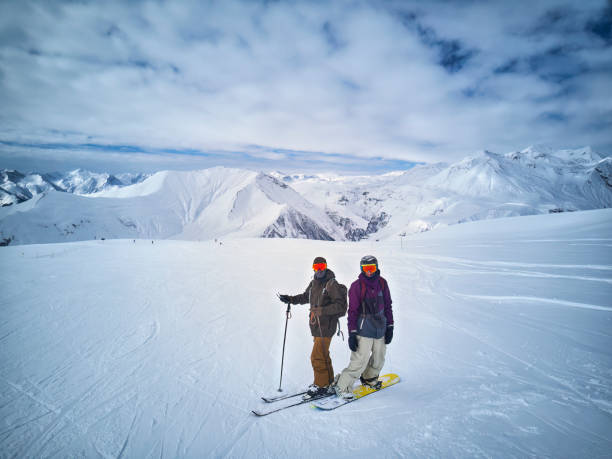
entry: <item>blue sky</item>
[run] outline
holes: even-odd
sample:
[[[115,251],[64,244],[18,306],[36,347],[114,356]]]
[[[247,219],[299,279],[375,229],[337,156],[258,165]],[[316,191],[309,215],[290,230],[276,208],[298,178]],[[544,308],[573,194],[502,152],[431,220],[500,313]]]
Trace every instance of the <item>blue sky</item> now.
[[[557,149],[590,146],[607,156],[612,150],[612,3],[604,1],[349,1],[226,1],[38,2],[0,2],[0,166],[42,171],[81,168],[116,172],[198,168],[218,165],[292,171],[382,172],[410,167],[415,162],[454,161],[484,149],[504,153],[540,143]]]

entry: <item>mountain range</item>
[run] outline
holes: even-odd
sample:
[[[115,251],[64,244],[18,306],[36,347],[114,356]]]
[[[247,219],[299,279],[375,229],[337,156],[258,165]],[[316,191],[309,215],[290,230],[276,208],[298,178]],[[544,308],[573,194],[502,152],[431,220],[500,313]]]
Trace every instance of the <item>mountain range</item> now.
[[[151,175],[139,174],[109,175],[78,170],[65,174],[27,174],[6,170],[0,172],[0,242],[4,245],[115,238],[180,239],[194,240],[235,237],[282,237],[333,240],[385,239],[475,220],[612,207],[612,158],[602,156],[587,147],[574,150],[554,150],[530,147],[521,151],[503,154],[484,151],[452,164],[441,163],[418,165],[408,170],[372,176],[343,176],[327,174],[287,174],[279,171],[268,173],[220,167],[190,172],[164,171]]]
[[[0,207],[8,206],[26,201],[38,194],[52,190],[80,194],[89,194],[101,191],[130,185],[141,181],[147,178],[150,174],[137,174],[127,173],[115,175],[91,172],[79,169],[66,173],[34,173],[24,174],[17,170],[0,170]]]

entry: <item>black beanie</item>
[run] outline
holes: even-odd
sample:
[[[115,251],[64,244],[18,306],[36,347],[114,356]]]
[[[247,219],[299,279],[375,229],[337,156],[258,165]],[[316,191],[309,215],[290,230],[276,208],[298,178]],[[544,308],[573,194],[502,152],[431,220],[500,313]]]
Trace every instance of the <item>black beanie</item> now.
[[[327,263],[325,258],[319,256],[315,258],[313,262],[313,265],[319,263]]]

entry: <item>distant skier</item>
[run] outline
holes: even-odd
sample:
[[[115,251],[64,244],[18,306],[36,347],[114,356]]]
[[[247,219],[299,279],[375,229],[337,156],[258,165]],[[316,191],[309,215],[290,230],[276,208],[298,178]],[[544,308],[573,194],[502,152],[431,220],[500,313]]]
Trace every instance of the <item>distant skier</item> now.
[[[367,385],[380,390],[381,382],[377,379],[385,362],[386,345],[392,341],[394,323],[392,309],[392,302],[388,285],[385,279],[381,277],[377,259],[373,256],[369,255],[363,257],[360,261],[361,272],[357,280],[353,282],[349,290],[348,326],[349,334],[348,342],[351,353],[349,366],[343,370],[334,386],[336,394],[346,399],[353,399],[352,387],[355,380],[359,377],[363,385]]]
[[[310,328],[314,343],[311,355],[311,362],[314,374],[314,381],[303,398],[306,400],[333,392],[331,385],[334,375],[329,349],[332,338],[338,327],[338,319],[346,313],[347,306],[346,293],[346,287],[338,283],[333,272],[327,268],[327,263],[324,257],[316,257],[313,262],[314,278],[308,285],[304,293],[293,296],[285,294],[279,296],[282,301],[289,304],[310,304]]]

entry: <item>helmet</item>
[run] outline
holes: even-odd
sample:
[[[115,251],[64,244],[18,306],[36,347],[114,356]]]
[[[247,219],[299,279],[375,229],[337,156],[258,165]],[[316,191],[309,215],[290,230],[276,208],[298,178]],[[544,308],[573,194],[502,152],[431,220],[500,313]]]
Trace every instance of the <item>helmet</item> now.
[[[362,257],[360,261],[360,268],[362,272],[363,270],[363,266],[366,265],[376,265],[376,270],[378,270],[378,263],[377,258],[371,255],[367,255],[363,257]]]

